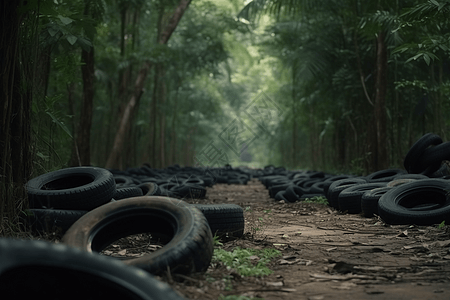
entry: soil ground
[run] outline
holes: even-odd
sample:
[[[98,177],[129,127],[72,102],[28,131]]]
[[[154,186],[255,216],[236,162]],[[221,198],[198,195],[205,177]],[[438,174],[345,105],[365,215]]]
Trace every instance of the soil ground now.
[[[260,182],[254,179],[246,185],[235,185],[217,184],[208,190],[206,198],[196,203],[230,203],[237,204],[244,208],[246,223],[244,238],[223,243],[222,249],[231,250],[238,246],[242,248],[275,248],[281,251],[282,257],[273,259],[269,266],[273,274],[259,278],[239,276],[234,270],[228,270],[222,265],[213,265],[205,274],[186,277],[182,283],[174,281],[169,278],[162,278],[188,299],[217,299],[222,295],[241,295],[267,299],[307,299],[311,300],[328,299],[450,299],[450,289],[450,228],[434,226],[390,226],[385,224],[378,218],[365,218],[361,216],[341,213],[324,205],[312,203],[280,203],[269,197],[268,192]]]
[[[333,299],[369,299],[374,300],[391,299],[450,299],[450,226],[390,226],[385,224],[378,218],[365,218],[361,216],[342,213],[322,204],[300,202],[296,203],[282,203],[270,198],[267,189],[257,180],[253,179],[246,185],[217,184],[208,189],[206,199],[192,201],[184,199],[189,203],[215,204],[230,203],[239,205],[244,208],[245,224],[245,235],[237,240],[223,242],[223,249],[231,251],[236,247],[257,249],[274,248],[281,251],[282,256],[272,260],[268,267],[274,272],[270,275],[262,277],[241,277],[234,269],[228,269],[220,263],[212,264],[205,274],[196,274],[175,278],[168,276],[160,277],[187,299],[220,299],[221,295],[241,295],[258,299],[306,299],[310,300]],[[162,246],[151,243],[149,235],[143,234],[118,240],[102,252],[106,255],[136,257],[156,250]]]

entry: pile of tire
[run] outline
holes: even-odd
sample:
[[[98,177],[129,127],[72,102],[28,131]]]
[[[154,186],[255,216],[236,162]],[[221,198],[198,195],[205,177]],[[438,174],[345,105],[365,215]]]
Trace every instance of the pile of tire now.
[[[179,199],[163,196],[154,196],[159,188],[158,184],[150,181],[142,182],[143,176],[139,178],[116,175],[105,169],[94,167],[76,167],[54,171],[34,178],[27,183],[30,209],[27,214],[26,223],[34,230],[52,232],[57,228],[62,236],[61,241],[65,244],[89,253],[98,253],[121,238],[141,233],[149,233],[153,240],[163,245],[159,250],[137,258],[122,259],[123,264],[139,268],[151,274],[159,274],[168,271],[172,274],[187,274],[206,271],[210,263],[213,252],[213,233],[225,239],[241,238],[244,232],[244,221],[243,210],[240,206],[232,204],[217,204],[211,205],[191,204]],[[145,196],[142,187],[144,183],[149,189]],[[196,177],[196,184],[205,184]],[[127,193],[117,193],[125,188]],[[186,177],[181,173],[178,178]],[[193,181],[192,178],[185,181]]]
[[[288,171],[282,167],[266,166],[257,177],[268,189],[270,197],[290,203],[299,201],[316,196],[322,196],[327,198],[329,206],[338,210],[351,214],[361,214],[366,217],[380,216],[387,224],[406,224],[429,225],[438,224],[444,221],[450,223],[450,166],[450,142],[443,143],[441,138],[437,134],[427,133],[415,142],[406,155],[404,161],[405,170],[399,169],[388,169],[375,172],[366,176],[336,175],[310,171]]]

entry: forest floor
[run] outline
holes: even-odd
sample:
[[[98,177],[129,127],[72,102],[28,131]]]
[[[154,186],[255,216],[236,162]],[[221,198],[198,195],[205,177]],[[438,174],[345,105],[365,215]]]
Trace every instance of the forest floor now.
[[[376,300],[391,299],[450,299],[450,226],[432,226],[386,225],[378,217],[370,218],[342,213],[323,204],[299,202],[295,203],[282,203],[270,198],[267,189],[257,180],[253,179],[246,185],[217,184],[208,189],[206,199],[186,202],[208,204],[238,204],[244,209],[245,231],[243,238],[222,243],[221,248],[230,252],[238,247],[254,249],[278,249],[282,255],[271,259],[267,265],[273,273],[266,276],[240,276],[236,270],[228,268],[215,260],[206,273],[183,276],[181,281],[169,276],[159,277],[187,299],[228,299],[232,300],[265,299],[325,300],[330,299],[371,299]],[[121,239],[102,251],[104,255],[133,257],[157,250],[161,245],[150,245],[144,234]],[[259,257],[253,256],[254,266]]]
[[[235,247],[259,249],[275,248],[281,251],[282,256],[272,259],[268,266],[274,273],[261,277],[242,277],[235,271],[220,264],[213,264],[206,273],[187,277],[180,283],[167,278],[162,278],[188,299],[218,299],[222,296],[243,295],[250,298],[277,299],[307,299],[311,300],[328,299],[450,299],[450,226],[390,226],[385,224],[378,218],[364,218],[358,215],[343,214],[322,204],[310,203],[280,203],[269,197],[268,192],[258,180],[252,180],[246,185],[235,185],[217,184],[207,190],[207,198],[198,202],[208,204],[233,203],[243,207],[246,221],[245,233],[243,238],[225,243],[220,247],[231,252]]]

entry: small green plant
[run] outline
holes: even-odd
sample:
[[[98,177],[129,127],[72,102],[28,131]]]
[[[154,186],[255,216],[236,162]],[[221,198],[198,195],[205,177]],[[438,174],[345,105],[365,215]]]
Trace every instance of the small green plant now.
[[[311,198],[307,198],[302,202],[307,203],[316,203],[326,205],[328,205],[328,202],[326,198],[322,196],[316,196]]]
[[[227,251],[220,248],[214,249],[213,261],[222,262],[228,268],[233,268],[242,276],[263,276],[271,274],[272,272],[266,265],[272,258],[280,256],[281,252],[275,249],[265,249],[261,250],[245,248],[244,250],[238,247],[231,251]]]
[[[438,229],[443,229],[445,226],[445,220],[443,221],[438,225]]]
[[[220,240],[220,237],[216,235],[214,235],[213,239],[213,243],[214,247],[218,247],[223,246],[223,244]]]

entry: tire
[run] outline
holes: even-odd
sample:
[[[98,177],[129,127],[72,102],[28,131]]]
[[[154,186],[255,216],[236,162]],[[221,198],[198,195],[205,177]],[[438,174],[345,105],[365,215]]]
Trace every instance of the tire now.
[[[195,272],[204,272],[209,267],[213,252],[212,234],[207,221],[201,211],[180,200],[163,197],[151,196],[142,196],[109,203],[91,211],[75,222],[62,238],[62,242],[68,245],[76,247],[88,252],[99,252],[118,239],[131,235],[141,233],[150,233],[153,238],[158,238],[164,246],[156,252],[137,258],[122,260],[125,264],[138,267],[152,274],[160,274],[170,269],[171,273],[189,274]]]
[[[205,198],[206,194],[206,188],[203,187],[199,185],[189,184],[184,184],[182,185],[178,185],[170,188],[170,192],[171,192],[178,198],[182,198],[182,199],[186,198],[193,199],[200,199]]]
[[[366,179],[368,183],[382,182],[388,182],[392,180],[397,176],[400,175],[408,173],[404,170],[398,169],[384,169],[386,170],[381,170],[373,173],[366,176]]]
[[[67,210],[45,209],[30,209],[26,211],[25,223],[30,227],[32,231],[40,233],[45,232],[49,233],[54,232],[61,236],[80,218],[88,211],[74,210]]]
[[[238,238],[242,237],[244,233],[245,223],[244,217],[243,210],[239,205],[231,204],[206,205],[200,204],[191,204],[200,210],[206,218],[208,222],[210,228],[213,235],[217,235],[223,239],[229,240],[234,238]]]
[[[357,214],[362,211],[361,204],[361,198],[364,193],[371,190],[377,188],[384,187],[387,185],[384,183],[367,183],[365,184],[359,184],[345,189],[338,195],[339,210],[343,211],[347,211],[347,213],[352,214]]]
[[[116,188],[122,187],[126,187],[132,185],[133,185],[133,181],[131,177],[123,175],[114,175],[114,180],[116,184]]]
[[[0,239],[0,293],[12,299],[28,299],[41,298],[49,300],[63,299],[74,300],[122,299],[139,300],[154,300],[158,299],[179,300],[184,299],[171,289],[167,284],[160,282],[150,275],[136,268],[126,266],[118,261],[111,258],[87,253],[59,244],[53,244],[42,241],[23,241],[8,239]]]
[[[394,187],[407,183],[416,181],[416,179],[411,179],[406,178],[402,179],[395,179],[387,183],[387,186],[390,187]]]
[[[361,197],[361,207],[362,213],[364,217],[369,218],[376,216],[374,215],[379,215],[378,210],[378,202],[382,195],[383,195],[388,191],[392,189],[392,187],[386,186],[387,187],[382,187],[373,189],[365,192]]]
[[[343,179],[335,181],[331,184],[328,190],[328,194],[326,196],[328,200],[330,206],[336,209],[339,209],[339,205],[338,198],[339,194],[345,189],[353,185],[367,183],[366,179],[360,178],[352,178],[350,179]]]
[[[427,174],[431,174],[435,172],[440,168],[442,161],[446,160],[450,160],[450,142],[445,142],[430,148],[425,149],[422,155],[419,159],[417,164],[421,170],[427,169]]]
[[[287,200],[289,202],[293,203],[299,201],[301,196],[307,193],[309,193],[308,189],[305,189],[297,186],[293,184],[292,184],[288,186],[285,191],[284,196]]]
[[[116,191],[113,197],[115,200],[119,200],[129,198],[143,196],[143,194],[142,190],[138,187],[122,187],[124,188],[120,188],[116,189]]]
[[[90,210],[109,202],[112,198],[116,190],[116,187],[112,173],[105,169],[93,167],[76,167],[72,168],[63,169],[48,173],[32,179],[27,184],[27,190],[31,208],[49,208],[73,210]]]
[[[161,195],[161,192],[158,185],[156,183],[150,182],[146,182],[141,184],[137,186],[142,190],[143,196],[157,196]]]
[[[421,174],[403,174],[401,175],[395,176],[393,180],[402,179],[414,179],[418,180],[423,179],[429,179],[429,177]]]
[[[426,226],[440,223],[443,221],[450,224],[450,202],[447,196],[450,189],[450,182],[443,179],[426,179],[404,184],[389,191],[380,198],[378,204],[378,209],[380,217],[388,224],[397,225],[409,224],[422,225]]]
[[[326,196],[328,194],[328,190],[332,183],[338,180],[345,179],[347,179],[351,177],[352,176],[342,175],[338,175],[327,178],[324,182],[323,187],[323,191]]]
[[[420,139],[416,141],[407,153],[404,159],[404,166],[408,173],[419,173],[422,171],[417,171],[416,163],[425,150],[426,149],[431,146],[435,146],[440,144],[444,141],[437,135],[432,133],[428,133],[423,135]]]

